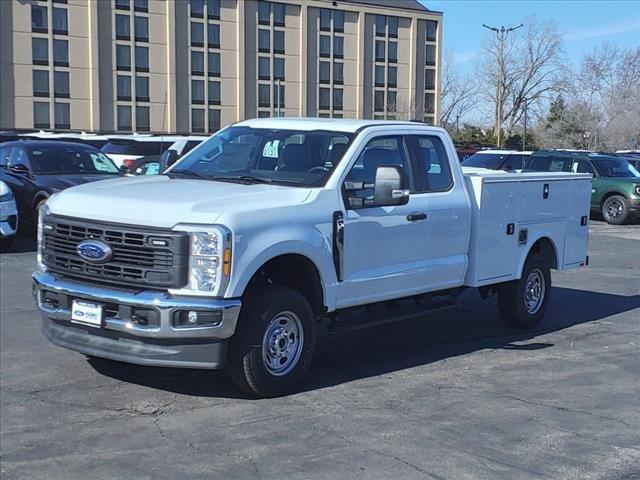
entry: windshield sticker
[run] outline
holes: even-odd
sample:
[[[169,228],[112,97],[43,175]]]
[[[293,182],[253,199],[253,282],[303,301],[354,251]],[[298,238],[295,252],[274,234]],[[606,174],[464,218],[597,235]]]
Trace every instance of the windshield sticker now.
[[[264,147],[262,153],[263,157],[270,158],[277,158],[279,157],[278,153],[279,149],[280,140],[272,140],[274,141],[267,142]]]

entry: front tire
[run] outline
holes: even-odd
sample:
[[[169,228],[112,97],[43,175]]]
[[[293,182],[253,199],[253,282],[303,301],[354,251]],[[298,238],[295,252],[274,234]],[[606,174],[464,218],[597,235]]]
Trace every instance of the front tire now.
[[[507,283],[500,288],[498,295],[498,304],[502,319],[509,325],[516,328],[525,329],[535,328],[546,314],[551,290],[551,280],[549,264],[543,257],[537,254],[529,255],[524,267],[521,278]]]
[[[314,315],[307,299],[296,291],[288,288],[277,286],[270,286],[248,294],[242,308],[236,333],[231,341],[226,368],[233,382],[244,391],[262,397],[274,397],[288,393],[304,377],[311,363],[316,341]]]
[[[626,198],[620,195],[612,195],[605,200],[602,205],[602,217],[608,224],[621,225],[625,223],[629,216],[629,209],[627,203]]]

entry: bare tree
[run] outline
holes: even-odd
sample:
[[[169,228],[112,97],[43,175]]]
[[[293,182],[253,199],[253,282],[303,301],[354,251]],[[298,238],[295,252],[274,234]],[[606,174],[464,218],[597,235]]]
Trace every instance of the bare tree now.
[[[464,118],[477,104],[479,100],[477,93],[477,89],[471,78],[465,78],[456,70],[454,57],[449,51],[444,57],[442,65],[440,85],[440,99],[441,103],[440,118],[440,125],[452,132],[458,125],[460,120]]]

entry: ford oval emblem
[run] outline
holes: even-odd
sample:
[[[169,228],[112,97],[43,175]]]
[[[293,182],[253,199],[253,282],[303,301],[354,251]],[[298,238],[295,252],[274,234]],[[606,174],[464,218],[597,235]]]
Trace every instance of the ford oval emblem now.
[[[93,263],[103,263],[108,261],[112,256],[113,252],[110,246],[98,240],[84,240],[78,244],[76,250],[79,256],[84,260]]]

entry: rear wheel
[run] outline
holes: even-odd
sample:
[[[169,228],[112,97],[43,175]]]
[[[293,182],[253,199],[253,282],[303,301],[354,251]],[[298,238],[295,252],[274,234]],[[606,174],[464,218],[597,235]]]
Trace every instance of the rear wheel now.
[[[311,362],[315,346],[315,326],[313,312],[306,298],[296,291],[285,287],[270,286],[248,296],[243,305],[236,333],[231,341],[229,354],[227,360],[227,370],[234,383],[244,391],[263,397],[272,397],[288,393],[305,375]]]
[[[618,195],[612,195],[606,199],[602,205],[602,215],[604,220],[609,224],[620,225],[625,223],[629,215],[629,211],[625,197]]]
[[[535,328],[544,316],[546,312],[550,296],[551,284],[550,270],[548,262],[538,254],[531,254],[526,262],[520,279],[509,282],[501,287],[498,294],[498,301],[501,317],[511,326],[524,329]]]

